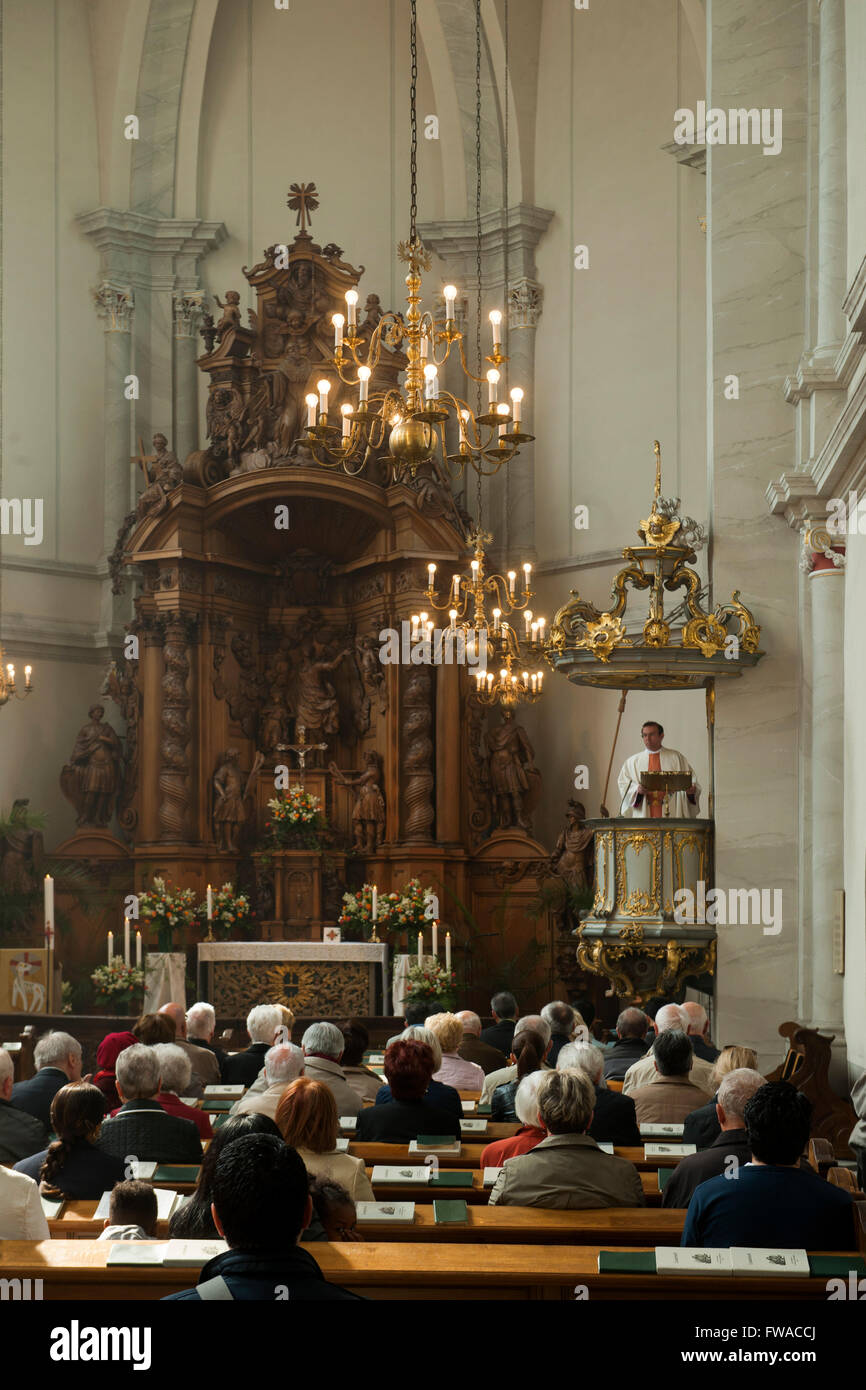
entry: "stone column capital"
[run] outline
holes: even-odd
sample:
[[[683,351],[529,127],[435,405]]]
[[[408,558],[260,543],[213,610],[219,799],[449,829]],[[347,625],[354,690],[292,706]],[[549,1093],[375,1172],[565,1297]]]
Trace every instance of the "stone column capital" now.
[[[511,284],[508,291],[507,302],[508,321],[510,330],[522,328],[536,328],[542,311],[543,295],[543,286],[537,281],[524,276]]]
[[[205,296],[201,290],[180,290],[173,293],[174,333],[176,339],[190,339],[197,340],[199,329],[204,312],[204,304]]]
[[[801,567],[805,573],[812,577],[828,574],[844,574],[846,560],[845,540],[832,532],[825,521],[804,526],[802,532],[803,548],[801,558]]]
[[[131,330],[131,322],[134,309],[134,295],[131,287],[105,280],[95,287],[92,292],[97,314],[104,322],[104,331],[129,334]]]

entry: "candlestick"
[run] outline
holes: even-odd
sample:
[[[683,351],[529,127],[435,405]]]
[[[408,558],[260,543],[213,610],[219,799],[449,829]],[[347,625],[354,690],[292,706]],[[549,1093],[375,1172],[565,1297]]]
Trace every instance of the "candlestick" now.
[[[454,307],[457,294],[457,290],[455,286],[451,285],[446,285],[443,290],[443,295],[446,307],[446,320],[450,322],[454,320],[455,314]]]
[[[496,405],[498,397],[498,383],[500,379],[500,372],[494,368],[491,368],[486,375],[489,387],[489,405]]]
[[[420,967],[423,962],[423,931],[419,931],[418,938],[417,960]]]
[[[515,427],[521,422],[521,404],[524,394],[522,388],[518,387],[514,387],[510,393],[512,404],[512,416]]]
[[[365,365],[358,368],[359,391],[359,403],[366,403],[368,399],[368,386],[371,373],[371,369]]]
[[[450,972],[451,968],[451,942],[450,931],[446,931],[445,944],[446,970]]]
[[[319,413],[326,416],[328,409],[328,396],[331,384],[328,380],[323,378],[317,382],[317,389],[319,393]]]
[[[377,887],[375,884],[372,889],[372,907],[371,909],[373,921],[376,921],[378,916],[378,896]]]
[[[424,369],[425,383],[425,399],[428,401],[434,401],[438,399],[438,369],[435,364],[426,364]]]
[[[308,428],[313,428],[316,424],[316,416],[317,398],[313,393],[309,393],[305,397],[307,408],[307,424]]]
[[[107,960],[109,967],[112,965],[114,956],[114,941],[113,932],[109,930],[107,940]]]
[[[499,348],[501,341],[501,327],[502,313],[498,309],[490,310],[489,319],[492,329],[494,352]]]
[[[357,320],[357,314],[358,292],[354,289],[349,289],[344,296],[347,304],[348,318],[348,323],[350,330],[355,328]]]
[[[140,969],[142,965],[142,943],[140,930],[136,930],[136,967]]]
[[[335,345],[335,351],[337,356],[342,347],[343,339],[344,316],[336,312],[332,317],[332,323],[334,327]]]
[[[434,958],[438,958],[438,921],[434,918],[432,925],[432,953]]]
[[[124,963],[127,968],[131,965],[130,953],[130,925],[128,916],[124,916]]]

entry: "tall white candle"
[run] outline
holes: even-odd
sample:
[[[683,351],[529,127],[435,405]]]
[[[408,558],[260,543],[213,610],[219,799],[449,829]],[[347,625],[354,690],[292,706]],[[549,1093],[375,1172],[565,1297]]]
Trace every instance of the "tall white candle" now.
[[[107,940],[107,961],[109,966],[111,966],[114,958],[114,942],[113,933],[109,930]]]
[[[44,919],[46,943],[48,948],[52,948],[54,944],[54,879],[46,873],[44,881]]]
[[[377,887],[374,885],[372,889],[372,907],[371,905],[372,920],[376,922],[378,914],[378,896]]]
[[[423,931],[419,931],[418,938],[418,944],[417,955],[418,965],[421,966],[423,961]]]
[[[124,963],[128,968],[131,964],[130,947],[130,929],[129,916],[124,916]]]
[[[140,930],[136,930],[136,967],[141,969],[142,961],[142,947],[141,934]]]
[[[451,968],[451,942],[450,931],[446,931],[445,944],[446,970],[450,972]]]
[[[213,895],[212,886],[208,883],[206,892],[207,906],[207,917],[208,921],[211,921],[213,917]]]
[[[432,953],[434,958],[438,958],[438,921],[434,918],[432,925]]]

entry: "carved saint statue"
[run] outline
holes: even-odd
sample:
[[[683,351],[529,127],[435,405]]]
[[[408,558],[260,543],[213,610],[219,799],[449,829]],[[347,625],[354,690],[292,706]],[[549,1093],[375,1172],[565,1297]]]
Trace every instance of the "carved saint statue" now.
[[[529,815],[537,802],[540,791],[540,777],[534,765],[534,751],[525,730],[514,721],[513,711],[506,708],[503,712],[502,723],[496,728],[487,730],[487,739],[489,780],[500,828],[516,827],[529,830]]]
[[[357,797],[352,813],[352,823],[355,847],[360,853],[373,854],[381,847],[384,839],[385,819],[385,805],[383,793],[383,777],[381,756],[374,750],[368,750],[365,756],[365,766],[361,772],[351,773],[339,770],[332,761],[329,765],[330,771],[343,786],[356,788]]]
[[[120,739],[114,729],[104,721],[104,706],[96,704],[88,710],[89,721],[79,732],[69,762],[63,768],[60,779],[62,792],[76,806],[78,826],[106,826],[111,820],[115,800],[121,788],[123,777],[123,753]]]
[[[315,741],[315,734],[318,730],[332,735],[339,730],[339,706],[335,688],[327,678],[328,673],[333,672],[350,652],[346,648],[331,660],[325,659],[325,649],[311,637],[303,643],[301,664],[298,675],[296,726],[304,726],[311,736],[308,741]]]
[[[216,336],[220,342],[228,331],[240,328],[240,293],[233,290],[226,290],[225,295],[226,301],[224,305],[218,295],[214,295],[215,301],[222,311],[222,315],[216,326]]]
[[[28,799],[16,799],[13,804],[9,820],[0,841],[0,884],[8,893],[30,893],[38,886],[42,871],[43,847],[43,836],[41,831],[28,825]]]
[[[168,495],[182,482],[182,469],[175,454],[168,447],[166,436],[157,432],[153,437],[155,455],[147,486],[138,498],[136,512],[139,519],[149,516],[158,515],[166,509]]]
[[[559,837],[550,860],[551,872],[564,880],[573,892],[587,892],[591,887],[594,832],[585,828],[584,823],[586,816],[584,804],[570,798],[566,815],[566,826]]]
[[[264,754],[270,754],[285,741],[287,714],[282,693],[278,686],[272,686],[270,693],[270,701],[261,712],[258,746]]]
[[[213,780],[214,798],[213,821],[218,847],[221,851],[234,854],[239,852],[240,833],[247,820],[246,797],[254,782],[262,762],[261,754],[257,753],[253,768],[246,782],[239,766],[239,751],[230,747],[221,754]]]

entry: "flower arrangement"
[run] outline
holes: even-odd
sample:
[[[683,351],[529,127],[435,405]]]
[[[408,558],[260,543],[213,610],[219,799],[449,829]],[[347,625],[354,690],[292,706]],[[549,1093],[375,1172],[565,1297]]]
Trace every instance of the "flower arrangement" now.
[[[144,926],[151,926],[157,933],[158,947],[161,952],[171,952],[172,940],[175,930],[185,931],[197,925],[200,909],[196,902],[196,892],[191,888],[170,890],[164,878],[154,877],[151,888],[143,891],[139,896],[139,917]]]
[[[422,889],[419,879],[413,878],[398,892],[378,893],[376,924],[377,934],[390,933],[396,936],[415,928],[422,929],[428,922],[428,896],[433,893],[431,889]],[[337,922],[347,937],[363,937],[368,927],[372,931],[372,885],[364,884],[360,892],[343,894],[343,911]]]
[[[264,828],[272,845],[279,848],[319,848],[322,833],[327,826],[320,799],[297,784],[287,789],[282,795],[271,799],[268,803],[270,817]]]
[[[420,965],[414,964],[408,968],[408,987],[404,997],[404,1007],[409,1004],[422,1004],[435,1006],[442,1011],[449,1011],[453,1006],[456,999],[456,977],[453,971],[431,960]]]
[[[114,1005],[118,1012],[128,1013],[132,1004],[140,1005],[144,990],[144,972],[141,967],[125,965],[122,955],[114,956],[111,964],[97,967],[90,976],[97,998]]]
[[[236,894],[232,883],[227,882],[213,894],[213,915],[211,921],[211,930],[215,936],[230,937],[235,927],[249,927],[255,915],[251,908],[249,897],[243,894]],[[207,931],[207,903],[203,902],[198,909],[202,928]]]

